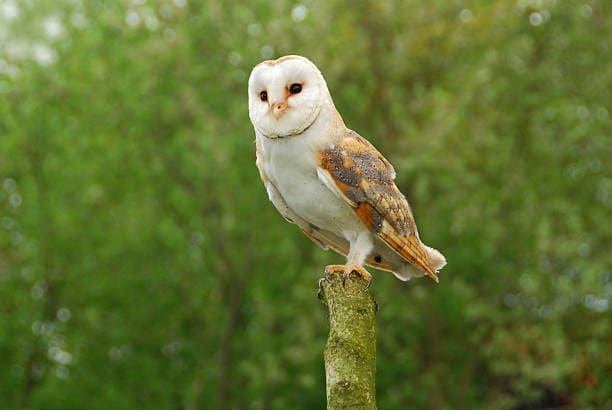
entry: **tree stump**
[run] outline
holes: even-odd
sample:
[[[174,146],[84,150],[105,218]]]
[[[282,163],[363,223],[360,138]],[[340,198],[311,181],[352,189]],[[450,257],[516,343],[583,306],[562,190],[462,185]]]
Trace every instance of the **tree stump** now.
[[[375,323],[376,303],[370,294],[365,280],[353,272],[343,285],[341,273],[330,274],[329,279],[321,279],[319,297],[327,308],[329,321],[329,334],[324,353],[326,381],[327,410],[344,409],[376,409],[375,388],[376,358],[376,340]]]

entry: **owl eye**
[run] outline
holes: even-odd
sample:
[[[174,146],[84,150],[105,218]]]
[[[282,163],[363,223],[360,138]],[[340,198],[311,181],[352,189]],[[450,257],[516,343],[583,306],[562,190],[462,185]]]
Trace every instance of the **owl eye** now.
[[[264,102],[268,100],[268,96],[266,91],[262,91],[260,94],[260,100]]]
[[[301,92],[302,91],[302,87],[301,84],[295,83],[291,85],[289,90],[291,94],[297,94]]]

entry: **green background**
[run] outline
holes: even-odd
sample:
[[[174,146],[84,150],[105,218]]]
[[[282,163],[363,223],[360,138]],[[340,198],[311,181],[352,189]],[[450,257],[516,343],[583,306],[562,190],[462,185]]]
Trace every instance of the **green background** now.
[[[600,409],[612,407],[611,259],[612,157],[612,24],[610,2],[537,0],[501,1],[264,1],[234,2],[183,0],[0,0],[0,398],[5,409],[319,409],[326,404],[322,352],[327,332],[326,312],[315,295],[324,264],[343,262],[341,256],[320,249],[278,215],[268,200],[254,164],[254,133],[247,114],[246,82],[252,66],[264,59],[289,54],[303,54],[319,65],[346,124],[370,140],[396,166],[398,185],[411,202],[424,242],[443,251],[449,261],[438,285],[426,278],[403,283],[387,273],[375,271],[371,291],[378,302],[377,393],[379,409]]]

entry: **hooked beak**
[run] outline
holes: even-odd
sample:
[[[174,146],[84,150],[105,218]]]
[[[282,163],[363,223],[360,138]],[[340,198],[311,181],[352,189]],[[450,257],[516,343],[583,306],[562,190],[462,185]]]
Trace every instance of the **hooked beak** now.
[[[279,119],[282,114],[287,110],[288,106],[286,101],[282,101],[284,102],[277,102],[272,104],[272,112],[275,118]]]

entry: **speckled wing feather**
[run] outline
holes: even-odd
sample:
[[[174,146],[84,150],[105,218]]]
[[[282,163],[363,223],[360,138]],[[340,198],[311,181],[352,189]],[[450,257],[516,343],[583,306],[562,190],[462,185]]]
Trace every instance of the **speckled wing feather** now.
[[[350,129],[344,138],[321,154],[319,176],[329,186],[333,184],[332,188],[352,206],[356,214],[364,224],[398,254],[437,281],[436,271],[431,265],[425,249],[421,243],[409,204],[394,182],[395,172],[389,162],[366,140]]]

